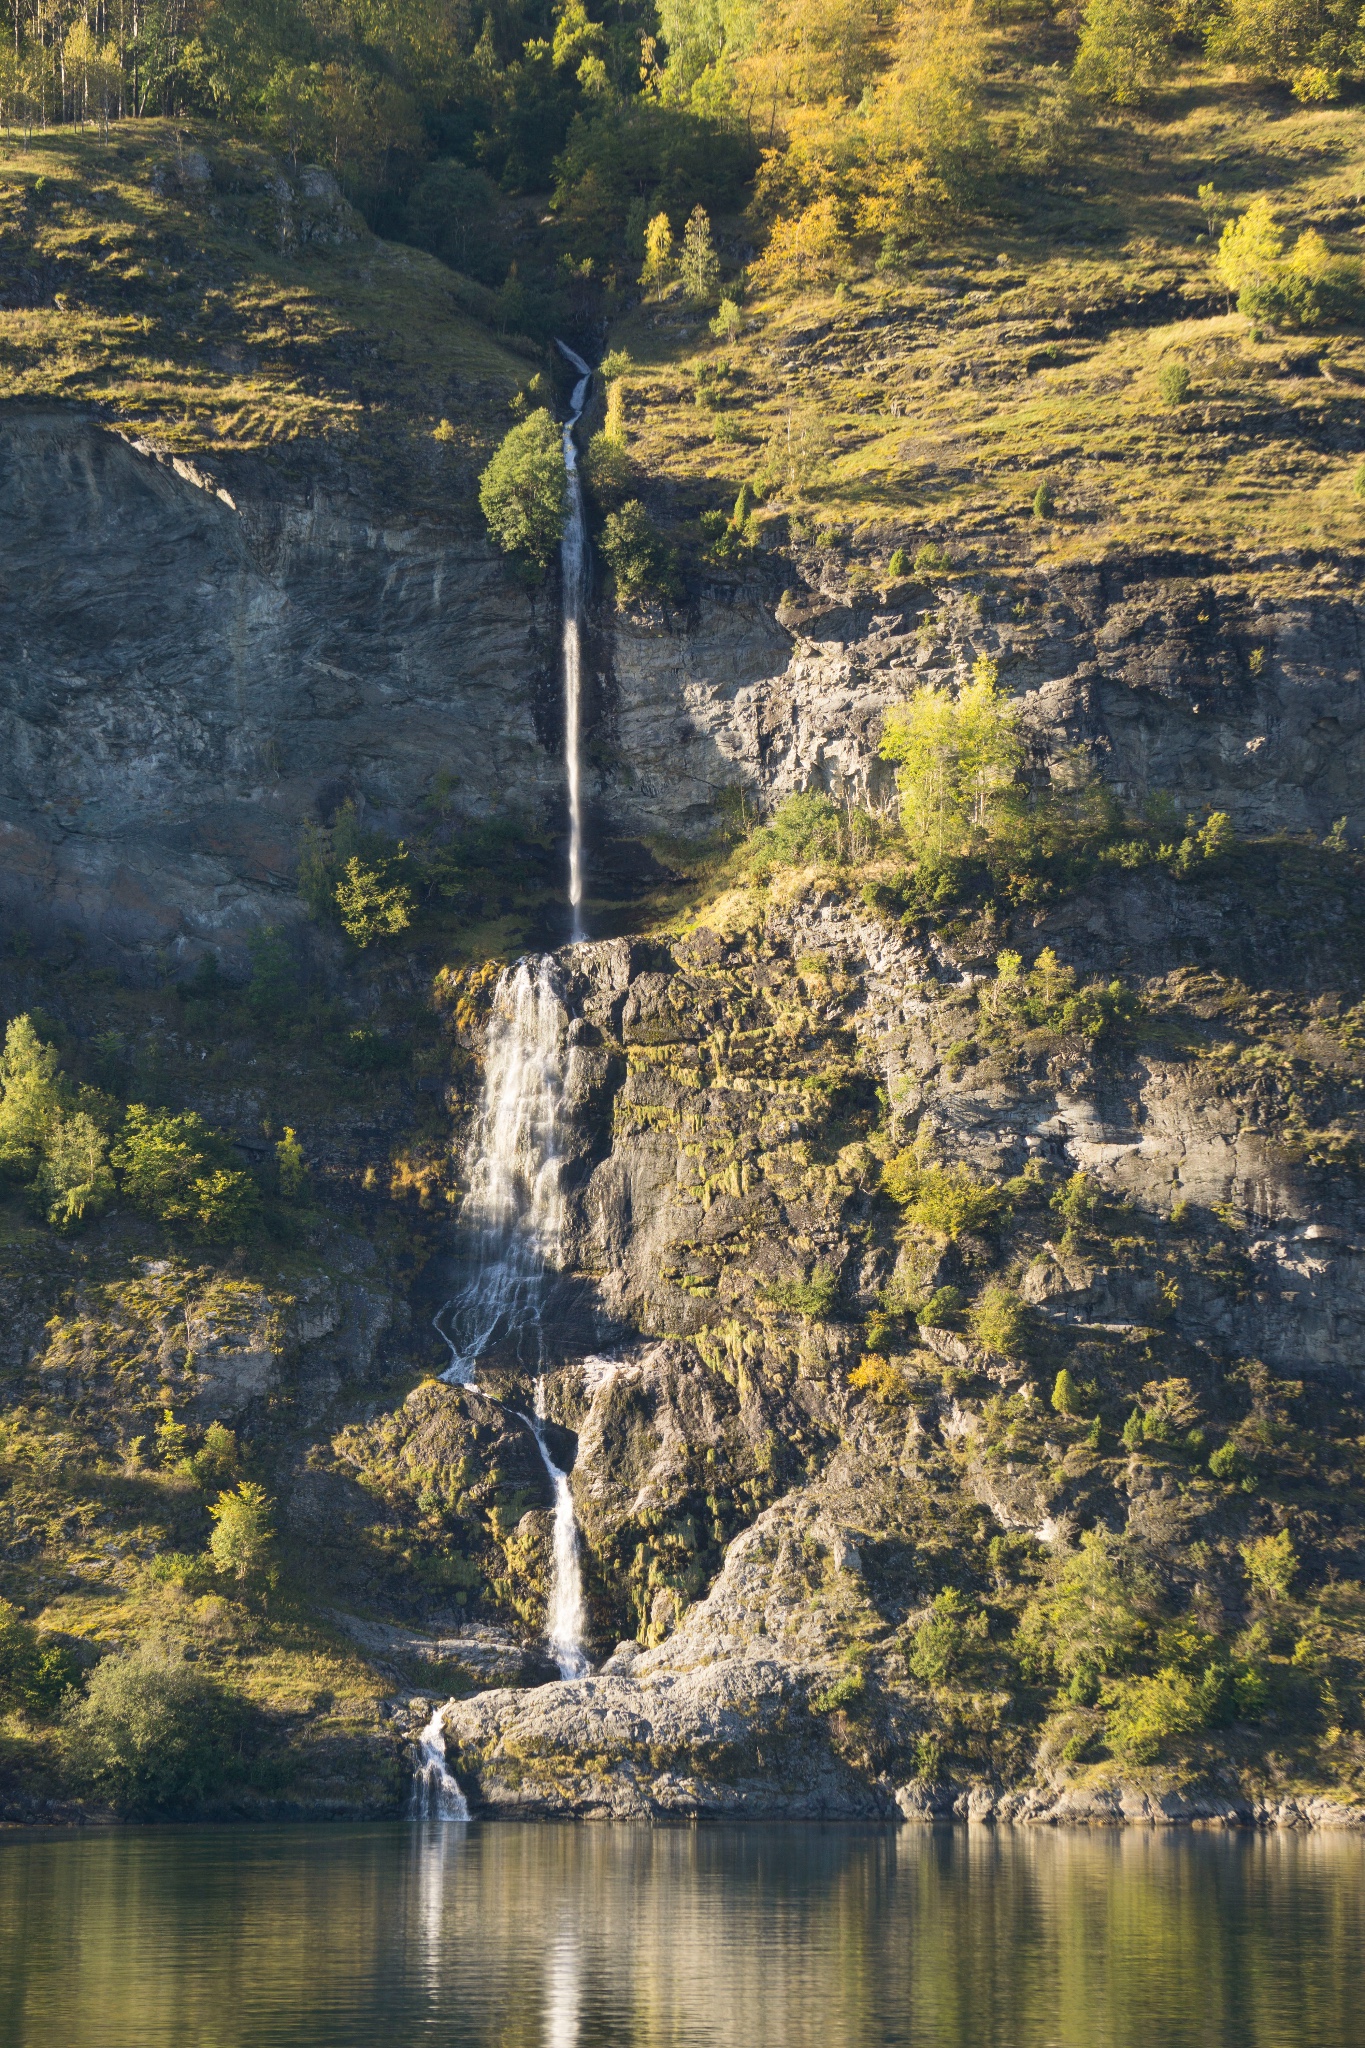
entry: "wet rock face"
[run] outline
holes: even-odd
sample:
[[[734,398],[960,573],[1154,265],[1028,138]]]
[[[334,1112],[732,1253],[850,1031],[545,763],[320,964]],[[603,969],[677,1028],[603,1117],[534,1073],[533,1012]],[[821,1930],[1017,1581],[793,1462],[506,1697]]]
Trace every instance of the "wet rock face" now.
[[[423,527],[363,506],[338,477],[300,496],[258,462],[200,464],[139,449],[78,413],[15,408],[0,417],[0,883],[11,906],[41,926],[74,924],[119,947],[193,936],[231,943],[263,918],[298,914],[291,879],[300,818],[352,798],[383,820],[411,811],[443,767],[458,775],[462,798],[476,815],[513,790],[530,811],[559,786],[559,765],[536,732],[548,648],[537,612],[475,536]]]

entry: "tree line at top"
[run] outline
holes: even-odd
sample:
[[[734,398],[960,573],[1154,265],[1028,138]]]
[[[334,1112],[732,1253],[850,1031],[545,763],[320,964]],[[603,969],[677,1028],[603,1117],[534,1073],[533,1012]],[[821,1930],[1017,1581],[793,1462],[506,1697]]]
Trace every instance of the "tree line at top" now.
[[[894,263],[937,217],[987,207],[1009,173],[1045,178],[1084,151],[1084,126],[1097,106],[1142,102],[1179,61],[1203,54],[1287,86],[1301,102],[1332,100],[1365,64],[1357,0],[974,0],[545,0],[271,0],[11,0],[11,32],[0,48],[0,118],[11,131],[152,115],[207,118],[268,142],[295,160],[331,163],[379,231],[413,240],[485,282],[501,283],[513,261],[498,217],[502,197],[550,193],[564,262],[626,277],[644,259],[647,227],[664,210],[680,224],[699,203],[715,218],[752,206],[745,241],[761,249],[766,281],[799,286],[833,272],[854,246]],[[1022,57],[1028,75],[1003,113],[991,76]]]

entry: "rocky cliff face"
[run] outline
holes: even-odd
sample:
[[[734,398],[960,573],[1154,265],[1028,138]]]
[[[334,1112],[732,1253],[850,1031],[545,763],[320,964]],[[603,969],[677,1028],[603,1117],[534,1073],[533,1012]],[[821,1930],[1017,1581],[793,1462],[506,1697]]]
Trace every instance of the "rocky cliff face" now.
[[[0,424],[0,530],[3,534],[3,887],[11,908],[42,926],[70,924],[124,949],[194,940],[232,946],[265,916],[280,922],[298,914],[293,882],[299,821],[353,798],[385,825],[412,815],[443,771],[473,817],[508,803],[534,816],[559,792],[552,623],[510,582],[481,539],[363,502],[341,468],[304,484],[256,459],[198,464],[125,439],[79,411],[9,408]]]
[[[1123,799],[1136,804],[1164,791],[1181,811],[1224,808],[1242,830],[1324,831],[1340,815],[1355,816],[1365,749],[1362,626],[1350,564],[1277,561],[1256,569],[1176,557],[954,580],[940,588],[894,585],[878,597],[850,593],[847,563],[799,553],[748,586],[707,585],[685,624],[667,625],[660,615],[624,619],[616,631],[613,660],[615,758],[604,771],[600,795],[609,813],[638,834],[708,822],[720,791],[741,784],[767,800],[813,786],[880,803],[891,791],[876,750],[885,711],[925,682],[952,681],[982,652],[998,659],[1006,688],[1025,697],[1039,766],[1083,748]]]
[[[0,421],[3,442],[3,885],[10,905],[39,924],[71,924],[119,947],[235,941],[264,915],[288,919],[300,820],[355,798],[371,820],[402,830],[442,774],[466,817],[501,810],[555,820],[563,802],[554,589],[530,600],[467,527],[407,517],[337,464],[305,476],[249,457],[193,461],[120,436],[81,410],[11,406]],[[700,583],[685,613],[600,620],[590,732],[597,836],[666,837],[710,831],[725,791],[740,786],[761,803],[812,785],[884,802],[890,785],[875,752],[885,710],[922,682],[951,678],[982,651],[998,658],[1009,689],[1025,695],[1039,766],[1082,747],[1131,802],[1163,790],[1181,809],[1225,808],[1240,828],[1321,831],[1354,806],[1365,758],[1360,618],[1341,566],[1278,564],[1241,577],[1207,563],[1141,562],[888,591],[882,603],[849,595],[843,565],[800,555],[744,584]]]

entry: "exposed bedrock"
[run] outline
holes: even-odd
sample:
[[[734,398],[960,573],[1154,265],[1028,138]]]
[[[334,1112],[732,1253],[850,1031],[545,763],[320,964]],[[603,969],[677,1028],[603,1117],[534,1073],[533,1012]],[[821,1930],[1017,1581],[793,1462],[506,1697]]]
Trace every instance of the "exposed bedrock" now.
[[[554,731],[536,732],[553,714],[552,631],[479,540],[366,508],[339,474],[301,497],[261,462],[197,464],[141,450],[79,412],[9,408],[0,418],[0,877],[10,904],[45,924],[71,923],[116,944],[165,943],[183,935],[227,940],[262,917],[297,914],[292,878],[300,817],[352,797],[383,820],[413,810],[442,769],[453,775],[462,803],[476,815],[510,794],[530,812],[559,791]]]
[[[70,924],[121,947],[232,940],[261,917],[297,914],[292,882],[300,819],[354,797],[372,818],[400,830],[444,773],[465,816],[507,807],[552,816],[563,802],[554,592],[530,600],[459,512],[442,527],[385,506],[338,465],[310,480],[258,459],[197,461],[138,446],[77,409],[12,405],[0,412],[0,882],[13,909],[47,927]],[[998,657],[1006,685],[1023,692],[1040,763],[1082,746],[1128,797],[1166,790],[1182,808],[1224,807],[1242,829],[1322,830],[1345,812],[1356,830],[1365,741],[1359,611],[1337,569],[1303,570],[1293,596],[1267,595],[1245,578],[1156,561],[1015,576],[1007,592],[958,584],[854,604],[779,565],[744,585],[706,584],[685,614],[600,618],[591,639],[590,742],[596,832],[672,836],[709,828],[721,792],[738,784],[768,798],[814,784],[886,798],[890,772],[875,758],[884,712],[921,682],[953,677],[981,651]]]

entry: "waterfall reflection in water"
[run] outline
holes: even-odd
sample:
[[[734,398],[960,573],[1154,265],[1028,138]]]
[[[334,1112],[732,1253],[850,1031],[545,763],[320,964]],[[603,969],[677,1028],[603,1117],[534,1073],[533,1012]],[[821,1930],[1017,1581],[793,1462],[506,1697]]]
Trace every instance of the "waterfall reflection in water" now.
[[[1365,1842],[1345,1836],[794,1827],[668,1829],[504,1823],[459,1828],[390,1826],[125,1829],[0,1836],[0,2040],[9,2048],[375,2048],[911,2048],[1358,2048],[1365,1930]]]

